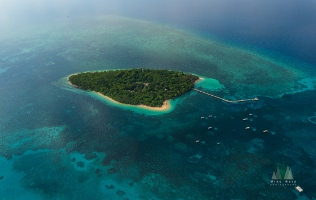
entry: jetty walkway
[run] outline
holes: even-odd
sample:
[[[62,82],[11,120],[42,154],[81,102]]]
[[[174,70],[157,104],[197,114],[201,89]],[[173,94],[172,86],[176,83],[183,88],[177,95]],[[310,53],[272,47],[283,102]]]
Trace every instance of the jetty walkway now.
[[[237,100],[231,100],[233,101],[225,99],[209,93],[193,88],[193,90],[194,90],[201,93],[212,97],[223,101],[229,103],[235,103],[242,102],[253,101],[257,101],[260,99],[256,98],[251,99]]]

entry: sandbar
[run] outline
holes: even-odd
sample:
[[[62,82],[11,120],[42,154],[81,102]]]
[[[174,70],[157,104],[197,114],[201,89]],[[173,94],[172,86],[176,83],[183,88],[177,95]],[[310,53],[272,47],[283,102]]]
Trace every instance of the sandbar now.
[[[205,79],[200,77],[198,77],[200,78],[193,83],[195,84]],[[194,73],[194,75],[195,75],[195,74]]]

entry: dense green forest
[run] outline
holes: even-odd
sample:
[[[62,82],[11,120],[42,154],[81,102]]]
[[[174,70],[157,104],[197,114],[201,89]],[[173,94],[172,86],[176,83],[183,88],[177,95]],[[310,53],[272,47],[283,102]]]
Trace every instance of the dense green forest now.
[[[93,91],[102,93],[102,94],[122,103],[134,105],[141,105],[141,104],[153,107],[158,107],[162,106],[164,101],[181,95],[189,91],[193,88],[195,81],[199,79],[199,77],[189,74],[184,74],[183,72],[166,70],[144,69],[133,69],[129,70],[118,70],[99,72],[95,72],[79,73],[75,75],[71,75],[69,78],[69,82],[81,89]]]

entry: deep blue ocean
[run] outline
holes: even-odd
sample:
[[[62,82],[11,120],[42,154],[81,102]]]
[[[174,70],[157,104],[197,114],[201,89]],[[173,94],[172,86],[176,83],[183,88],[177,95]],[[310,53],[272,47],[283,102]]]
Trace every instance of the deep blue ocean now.
[[[138,0],[128,1],[46,1],[29,0],[18,3],[1,1],[0,16],[0,200],[59,199],[153,200],[238,199],[316,199],[316,45],[316,0],[295,1],[291,0],[268,1],[234,0],[213,1],[200,0],[146,1]],[[194,87],[224,98],[234,100],[256,97],[260,100],[232,104],[192,91],[171,101],[171,109],[163,112],[151,111],[134,107],[114,104],[95,94],[74,88],[67,81],[67,76],[80,72],[132,68],[149,68],[177,70],[198,75],[206,79]],[[298,193],[297,185],[303,189],[303,193]]]

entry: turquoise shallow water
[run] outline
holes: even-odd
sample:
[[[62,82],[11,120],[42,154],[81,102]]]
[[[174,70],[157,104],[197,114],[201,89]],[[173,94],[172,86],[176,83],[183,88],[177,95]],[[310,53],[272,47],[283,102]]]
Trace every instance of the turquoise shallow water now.
[[[85,49],[81,47],[82,43],[58,43],[55,37],[59,32],[51,32],[49,40],[45,34],[20,41],[13,38],[9,48],[1,51],[0,98],[0,135],[1,139],[0,150],[1,157],[0,186],[3,199],[199,199],[297,199],[292,187],[274,187],[269,185],[273,172],[283,163],[290,166],[297,184],[303,187],[308,197],[315,197],[315,124],[311,123],[307,118],[315,116],[315,84],[312,74],[301,81],[306,87],[294,84],[287,95],[272,98],[252,91],[265,91],[274,89],[268,84],[262,85],[250,82],[248,87],[232,80],[249,81],[246,76],[230,76],[230,72],[222,73],[221,66],[209,66],[209,60],[215,60],[208,49],[198,49],[209,53],[195,55],[197,51],[170,51],[182,58],[182,54],[194,56],[186,66],[178,57],[162,59],[166,54],[158,55],[169,46],[162,46],[161,35],[144,47],[136,46],[140,42],[127,35],[127,39],[109,43],[96,41],[91,29],[75,33],[65,27],[63,37],[75,39],[84,36],[83,41],[88,41]],[[173,108],[167,112],[159,113],[137,108],[117,106],[93,94],[75,89],[67,84],[66,76],[79,71],[86,71],[131,68],[142,66],[162,68],[167,66],[173,69],[195,73],[202,76],[205,80],[197,83],[196,87],[225,98],[240,99],[254,95],[258,97],[260,101],[237,104],[228,104],[205,95],[192,91],[171,102]],[[250,74],[254,79],[264,82],[266,74],[264,66],[257,74]],[[174,48],[184,49],[186,44],[184,41],[170,40]],[[293,68],[287,63],[285,70],[291,77]],[[107,37],[101,36],[106,40],[114,35],[108,33]],[[148,56],[145,52],[150,52],[159,49]],[[238,63],[246,63],[243,57]],[[100,50],[102,45],[109,45]],[[296,71],[302,70],[298,65]],[[163,32],[161,28],[154,28]],[[87,25],[83,22],[78,25]]]

